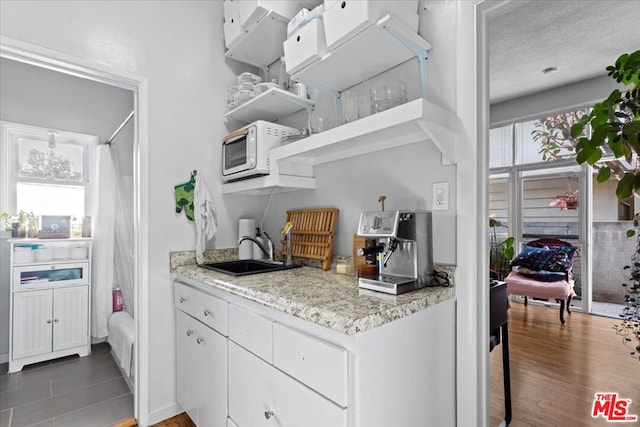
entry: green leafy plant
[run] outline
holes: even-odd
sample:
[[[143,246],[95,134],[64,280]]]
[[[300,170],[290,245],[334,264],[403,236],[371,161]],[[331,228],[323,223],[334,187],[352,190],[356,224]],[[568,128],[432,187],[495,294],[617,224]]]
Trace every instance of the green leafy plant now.
[[[612,152],[616,159],[624,158],[629,164],[640,152],[640,50],[630,53],[625,53],[618,58],[613,66],[607,66],[608,75],[629,88],[625,90],[615,89],[606,99],[594,105],[589,113],[571,127],[571,136],[575,138],[581,135],[587,126],[591,127],[591,138],[581,137],[576,145],[577,159],[578,164],[587,163],[594,166],[602,157],[605,145]],[[629,197],[640,189],[640,169],[636,166],[635,170],[626,172],[621,176],[616,189],[616,194],[620,201]],[[599,171],[597,181],[601,183],[609,180],[612,176],[612,170],[607,166],[602,166]]]
[[[533,141],[539,143],[541,148],[538,153],[542,155],[542,161],[551,161],[566,158],[575,155],[575,147],[580,138],[571,136],[572,126],[580,121],[586,114],[586,110],[578,110],[558,114],[541,119],[534,122],[535,127],[531,134]]]
[[[515,241],[515,237],[508,237],[502,241],[498,241],[497,228],[505,226],[498,220],[492,217],[489,218],[490,236],[490,269],[496,272],[501,280],[504,279],[511,269],[510,263],[514,255],[515,250],[514,245]]]

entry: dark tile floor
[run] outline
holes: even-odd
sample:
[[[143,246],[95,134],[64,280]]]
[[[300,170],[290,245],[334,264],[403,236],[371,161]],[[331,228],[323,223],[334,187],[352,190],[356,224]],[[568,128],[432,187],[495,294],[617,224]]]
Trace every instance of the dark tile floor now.
[[[21,372],[7,374],[7,363],[0,364],[0,427],[105,427],[125,418],[133,416],[133,397],[109,351],[111,347],[106,343],[92,346],[92,355],[81,358],[73,356],[26,366]]]

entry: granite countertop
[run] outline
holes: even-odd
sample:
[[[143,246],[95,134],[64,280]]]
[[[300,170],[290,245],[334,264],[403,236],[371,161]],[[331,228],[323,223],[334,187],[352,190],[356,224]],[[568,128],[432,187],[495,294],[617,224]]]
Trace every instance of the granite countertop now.
[[[369,330],[406,316],[455,297],[455,288],[438,286],[425,288],[397,296],[357,288],[358,280],[355,276],[338,274],[312,267],[305,267],[267,273],[235,277],[205,269],[193,264],[182,265],[172,262],[172,271],[180,278],[190,279],[236,295],[294,316],[349,335]],[[452,266],[445,266],[450,272]]]

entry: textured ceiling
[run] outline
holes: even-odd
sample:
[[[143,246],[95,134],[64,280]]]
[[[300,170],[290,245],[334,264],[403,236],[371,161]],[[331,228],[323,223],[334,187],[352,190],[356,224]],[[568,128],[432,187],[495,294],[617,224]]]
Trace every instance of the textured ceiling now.
[[[623,53],[640,49],[640,0],[585,0],[581,1],[565,0],[535,0],[518,2],[522,5],[489,20],[490,84],[490,103],[496,103],[605,74],[606,66],[611,65]],[[542,70],[549,67],[557,67],[558,71],[544,76]]]

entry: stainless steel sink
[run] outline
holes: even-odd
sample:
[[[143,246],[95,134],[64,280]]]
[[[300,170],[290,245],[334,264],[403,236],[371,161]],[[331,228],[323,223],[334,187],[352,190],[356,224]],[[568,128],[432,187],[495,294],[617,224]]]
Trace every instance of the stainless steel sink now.
[[[212,263],[200,264],[200,267],[226,274],[234,276],[239,276],[262,273],[277,271],[301,267],[301,265],[290,265],[288,266],[281,263],[277,263],[265,261],[253,260],[235,260],[231,261],[227,261]]]

